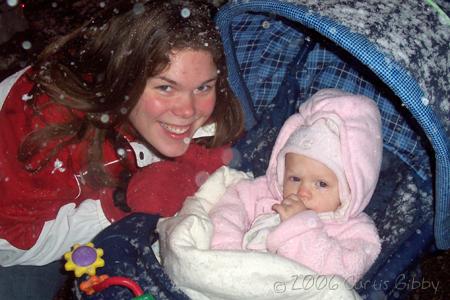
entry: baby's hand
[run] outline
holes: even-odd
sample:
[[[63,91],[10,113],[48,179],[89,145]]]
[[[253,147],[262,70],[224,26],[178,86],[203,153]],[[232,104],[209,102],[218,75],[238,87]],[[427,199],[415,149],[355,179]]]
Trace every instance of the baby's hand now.
[[[271,207],[275,211],[280,215],[281,221],[284,221],[296,214],[303,211],[307,210],[306,206],[304,205],[302,201],[300,201],[296,195],[292,194],[287,197],[279,204],[275,204]]]

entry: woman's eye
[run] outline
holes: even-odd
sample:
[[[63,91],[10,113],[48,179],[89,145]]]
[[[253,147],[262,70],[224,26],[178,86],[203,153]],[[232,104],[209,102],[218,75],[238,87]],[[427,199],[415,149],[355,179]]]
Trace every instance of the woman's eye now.
[[[172,91],[172,87],[169,85],[159,85],[161,86],[157,86],[156,89],[162,92],[163,92],[167,93]]]
[[[325,188],[329,186],[328,185],[326,182],[322,181],[317,181],[316,183],[317,187],[321,188]]]
[[[208,91],[211,87],[212,86],[207,85],[203,85],[199,87],[196,90],[197,93],[200,93]]]

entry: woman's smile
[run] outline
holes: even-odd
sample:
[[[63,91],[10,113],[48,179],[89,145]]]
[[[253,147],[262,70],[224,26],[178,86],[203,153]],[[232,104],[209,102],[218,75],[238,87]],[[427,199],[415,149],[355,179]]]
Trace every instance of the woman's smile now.
[[[160,122],[161,126],[165,129],[171,133],[173,133],[179,135],[186,133],[190,128],[190,126],[182,126],[170,125],[166,123]]]

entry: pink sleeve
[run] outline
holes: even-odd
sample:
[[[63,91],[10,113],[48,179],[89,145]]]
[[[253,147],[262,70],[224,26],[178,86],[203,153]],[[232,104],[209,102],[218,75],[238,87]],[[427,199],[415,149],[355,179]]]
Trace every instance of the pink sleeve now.
[[[227,189],[225,194],[213,208],[209,214],[214,227],[214,232],[211,244],[211,249],[242,249],[242,240],[245,233],[249,228],[254,218],[254,210],[258,196],[257,194],[260,186],[260,180],[243,180]]]
[[[274,231],[269,234],[267,241],[267,246],[269,251],[294,260],[323,275],[329,275],[333,274],[341,276],[351,284],[356,283],[373,264],[381,249],[381,246],[377,231],[372,221],[366,216],[349,221],[344,224],[335,224],[325,225],[314,211],[304,211],[280,224]],[[333,226],[335,234],[331,235],[327,232],[326,226]]]

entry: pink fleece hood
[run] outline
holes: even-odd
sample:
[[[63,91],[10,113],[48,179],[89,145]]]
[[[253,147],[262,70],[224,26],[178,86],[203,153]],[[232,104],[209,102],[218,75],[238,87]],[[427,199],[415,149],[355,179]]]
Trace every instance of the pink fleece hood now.
[[[345,220],[362,212],[368,204],[374,192],[378,179],[382,157],[382,151],[381,120],[379,111],[374,101],[362,95],[355,95],[334,89],[325,89],[319,91],[299,107],[299,112],[288,118],[281,129],[274,146],[266,174],[269,182],[269,187],[274,197],[282,201],[282,183],[280,179],[284,171],[284,159],[278,159],[279,155],[292,133],[302,126],[310,126],[320,119],[331,120],[337,125],[340,139],[340,152],[344,174],[348,187],[345,192],[340,189],[341,205],[335,212],[323,213],[318,214],[323,220]],[[281,158],[286,153],[281,153]]]

